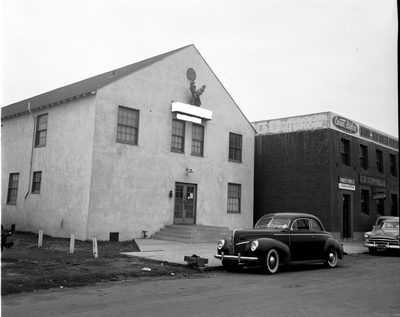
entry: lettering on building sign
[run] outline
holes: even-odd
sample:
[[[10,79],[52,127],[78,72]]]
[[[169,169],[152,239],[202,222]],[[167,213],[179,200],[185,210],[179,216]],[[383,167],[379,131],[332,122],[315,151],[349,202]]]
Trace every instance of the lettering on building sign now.
[[[372,177],[364,175],[360,175],[360,184],[363,184],[378,187],[386,188],[386,180]]]
[[[333,123],[338,129],[348,133],[355,134],[357,134],[358,130],[358,129],[357,125],[353,122],[345,118],[337,116],[334,116],[332,120]]]
[[[398,150],[399,146],[397,141],[394,139],[384,135],[365,127],[361,125],[360,126],[360,136],[369,140],[371,140],[381,144]]]
[[[355,185],[355,179],[343,177],[339,177],[339,183],[349,184],[351,185]]]
[[[374,200],[385,199],[386,199],[386,193],[376,193],[378,194],[374,194],[373,197]]]
[[[347,184],[343,183],[339,183],[339,189],[348,190],[354,191],[356,190],[356,186],[354,185]]]

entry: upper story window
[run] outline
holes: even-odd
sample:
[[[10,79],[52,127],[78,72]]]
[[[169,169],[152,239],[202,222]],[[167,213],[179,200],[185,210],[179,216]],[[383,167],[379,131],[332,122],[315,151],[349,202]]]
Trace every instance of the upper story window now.
[[[40,194],[41,185],[42,173],[43,172],[34,172],[33,175],[32,192],[32,193],[36,194]]]
[[[119,106],[118,111],[117,137],[117,142],[122,143],[136,145],[138,144],[138,139],[139,117],[139,111]]]
[[[192,129],[192,155],[201,156],[203,156],[204,142],[204,127],[202,126],[193,124]]]
[[[241,185],[239,184],[230,184],[232,183],[228,184],[228,204],[227,208],[228,213],[240,213],[241,211]]]
[[[19,183],[19,173],[11,173],[10,175],[9,182],[7,200],[7,204],[16,204],[17,200],[18,187]]]
[[[343,165],[350,166],[350,143],[348,140],[342,139],[341,140],[341,162]]]
[[[172,151],[184,153],[185,135],[185,122],[179,120],[173,119],[172,126],[172,130],[171,149]]]
[[[397,177],[397,162],[396,155],[390,154],[390,174],[395,177]]]
[[[377,170],[379,173],[383,173],[384,169],[383,171],[383,152],[379,150],[376,150],[376,166]]]
[[[229,135],[229,159],[230,161],[241,162],[242,160],[242,135],[231,133]]]
[[[360,145],[360,167],[366,170],[368,170],[368,147],[363,145]]]
[[[45,146],[46,144],[47,133],[48,119],[48,114],[44,114],[37,117],[36,135],[35,142],[35,146],[38,147]]]

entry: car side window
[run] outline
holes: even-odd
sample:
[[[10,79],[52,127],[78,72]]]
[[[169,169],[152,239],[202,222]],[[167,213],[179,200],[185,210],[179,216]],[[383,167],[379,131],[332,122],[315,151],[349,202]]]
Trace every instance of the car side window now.
[[[295,221],[292,226],[292,230],[310,230],[309,226],[309,222],[308,219],[302,218],[295,220]]]
[[[322,227],[321,226],[316,220],[312,219],[310,219],[311,226],[311,230],[314,231],[323,231]]]

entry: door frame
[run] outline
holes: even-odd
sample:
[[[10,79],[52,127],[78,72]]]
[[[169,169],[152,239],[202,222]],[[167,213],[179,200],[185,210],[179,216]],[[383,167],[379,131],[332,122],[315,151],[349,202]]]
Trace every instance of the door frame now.
[[[173,224],[180,225],[194,225],[196,224],[197,212],[197,184],[193,183],[177,182],[175,182],[175,195],[173,207]],[[183,196],[187,194],[187,188],[188,186],[192,186],[194,187],[193,208],[193,223],[177,222],[176,219],[181,219],[175,217],[175,210],[177,203],[177,186],[184,186]],[[184,216],[183,219],[187,219]]]

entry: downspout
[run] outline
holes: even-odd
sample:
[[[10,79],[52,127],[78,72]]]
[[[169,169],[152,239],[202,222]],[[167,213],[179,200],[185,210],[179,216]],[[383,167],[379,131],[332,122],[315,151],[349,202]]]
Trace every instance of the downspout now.
[[[28,102],[28,110],[29,112],[32,116],[34,120],[33,132],[33,136],[31,152],[30,164],[29,177],[28,190],[24,198],[26,199],[30,191],[31,181],[32,170],[33,158],[33,154],[35,142],[36,118],[32,113],[30,109],[30,102]]]

